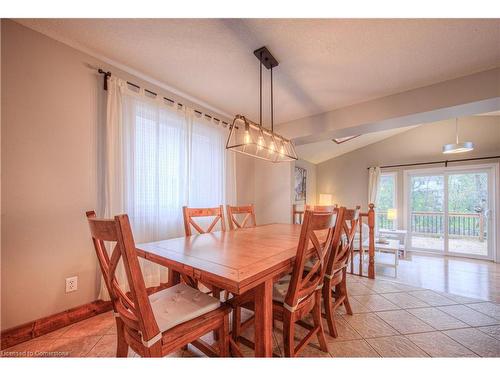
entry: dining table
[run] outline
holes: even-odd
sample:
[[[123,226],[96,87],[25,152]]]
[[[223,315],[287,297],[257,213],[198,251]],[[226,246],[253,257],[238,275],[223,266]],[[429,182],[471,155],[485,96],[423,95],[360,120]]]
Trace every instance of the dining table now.
[[[297,246],[302,225],[294,224],[269,224],[249,228],[200,234],[140,244],[135,245],[138,256],[147,260],[169,268],[169,284],[173,285],[180,282],[181,274],[229,292],[236,296],[252,291],[255,299],[254,340],[256,357],[272,357],[273,342],[272,338],[273,322],[273,280],[291,271],[295,260]]]

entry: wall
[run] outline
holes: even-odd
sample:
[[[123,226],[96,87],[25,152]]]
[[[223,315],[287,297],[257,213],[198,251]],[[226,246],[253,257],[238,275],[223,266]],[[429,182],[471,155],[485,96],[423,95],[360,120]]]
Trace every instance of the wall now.
[[[237,200],[236,205],[242,205],[255,204],[255,167],[254,158],[245,155],[240,153],[235,153],[237,167],[235,172],[236,176],[236,183],[238,188],[237,195]]]
[[[2,201],[1,308],[1,330],[95,300],[97,296],[100,273],[90,239],[84,212],[98,206],[97,181],[97,130],[104,114],[103,103],[102,76],[97,74],[95,67],[103,67],[124,78],[155,90],[160,94],[179,100],[176,96],[96,59],[11,21],[3,20],[1,33],[2,105],[1,119],[2,123],[1,152]],[[68,294],[64,292],[65,278],[74,275],[79,277],[79,290]],[[245,190],[242,196],[253,193]],[[238,178],[245,182],[245,175]],[[186,105],[194,105],[183,99]]]
[[[255,202],[257,224],[280,223],[287,223],[291,222],[291,199],[293,163],[272,163],[258,159],[254,160],[255,167],[254,180]]]

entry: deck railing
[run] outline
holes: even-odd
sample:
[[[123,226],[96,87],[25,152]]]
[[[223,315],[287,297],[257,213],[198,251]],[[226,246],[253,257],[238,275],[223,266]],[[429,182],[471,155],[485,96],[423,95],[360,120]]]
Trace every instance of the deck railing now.
[[[486,238],[484,214],[480,213],[468,213],[448,212],[448,233],[450,236],[462,238],[476,238],[482,241]],[[425,212],[415,211],[411,213],[411,232],[416,234],[435,235],[441,235],[444,231],[444,212]]]
[[[450,236],[457,238],[475,238],[483,241],[486,237],[485,219],[483,213],[471,213],[449,212],[448,217],[448,232]],[[439,236],[444,233],[444,212],[415,211],[411,213],[411,232],[415,234],[434,235]],[[393,221],[388,219],[386,210],[376,210],[376,222],[379,229],[394,229]]]

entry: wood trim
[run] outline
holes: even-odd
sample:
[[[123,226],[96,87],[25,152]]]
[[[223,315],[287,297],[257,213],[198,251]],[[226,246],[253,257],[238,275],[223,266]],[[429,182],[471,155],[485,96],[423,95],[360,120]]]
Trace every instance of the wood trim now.
[[[8,348],[21,343],[49,333],[72,324],[112,310],[112,306],[111,301],[95,300],[95,301],[82,305],[42,318],[1,331],[1,350]],[[157,286],[147,288],[148,294],[153,294],[168,287],[169,283],[163,283]]]
[[[112,310],[112,306],[111,301],[96,300],[92,302],[73,308],[14,327],[1,331],[1,350],[21,343],[46,334],[56,330],[108,311]]]

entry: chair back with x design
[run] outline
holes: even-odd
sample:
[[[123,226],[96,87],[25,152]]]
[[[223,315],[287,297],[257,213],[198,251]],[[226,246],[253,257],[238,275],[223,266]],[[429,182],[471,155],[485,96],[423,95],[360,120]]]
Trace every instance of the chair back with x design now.
[[[187,236],[191,236],[192,232],[191,227],[192,227],[200,234],[206,233],[210,233],[215,227],[220,219],[220,223],[221,231],[226,231],[223,206],[221,204],[219,207],[211,208],[190,208],[186,206],[183,207],[183,211],[185,234]],[[193,218],[197,217],[215,217],[211,223],[206,230],[201,227]]]
[[[342,220],[339,224],[340,234],[339,240],[334,245],[329,262],[328,262],[326,274],[332,276],[340,270],[347,267],[349,261],[352,256],[355,235],[360,221],[360,206],[358,206],[354,209],[345,209],[344,207],[345,212]]]
[[[243,206],[234,206],[228,205],[226,206],[229,225],[230,230],[245,228],[256,227],[256,222],[254,206],[253,204]],[[239,214],[245,214],[241,221],[238,221],[238,218],[235,216]]]
[[[322,212],[306,211],[304,217],[295,260],[288,291],[285,300],[285,308],[292,312],[299,308],[301,304],[305,304],[316,291],[322,288],[322,283],[326,267],[326,262],[331,251],[333,237],[337,219],[337,214],[334,212]],[[305,267],[308,259],[313,259],[310,267]],[[313,254],[309,254],[312,247]]]
[[[128,217],[127,215],[119,215],[112,219],[97,219],[94,210],[86,213],[94,246],[102,273],[112,301],[114,311],[124,324],[125,333],[130,340],[132,348],[135,340],[138,346],[142,344],[149,347],[162,338],[148,297],[144,280],[139,264],[134,241]],[[126,273],[129,288],[129,292],[125,292],[119,284],[116,277],[116,270],[121,259]],[[109,257],[105,242],[110,243],[113,248]]]

